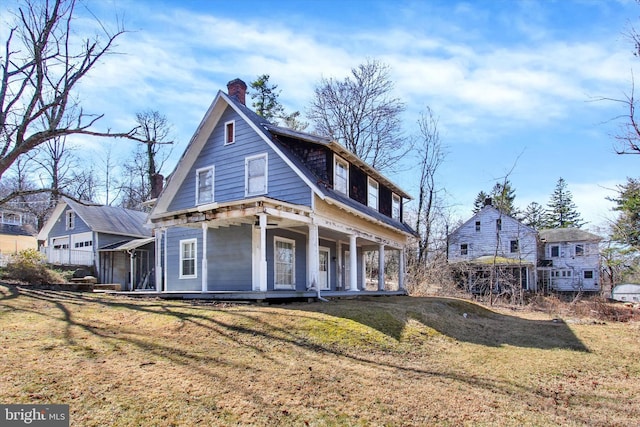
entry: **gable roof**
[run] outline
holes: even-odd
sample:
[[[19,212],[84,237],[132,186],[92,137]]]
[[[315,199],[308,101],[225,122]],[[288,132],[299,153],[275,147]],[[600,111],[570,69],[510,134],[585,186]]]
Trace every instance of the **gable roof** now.
[[[0,224],[0,235],[23,236],[29,236],[34,237],[35,233],[28,231],[24,225],[6,224]]]
[[[577,228],[559,228],[555,229],[547,229],[539,230],[540,239],[548,243],[572,242],[575,241],[599,241],[603,239],[599,236],[594,234]]]
[[[67,208],[71,208],[87,225],[92,231],[109,234],[137,237],[147,237],[151,236],[151,230],[145,226],[147,215],[146,213],[118,207],[92,204],[82,204],[67,198],[63,198],[61,202],[57,205],[53,213],[37,237],[41,240],[45,240],[59,217]]]
[[[477,218],[483,216],[488,212],[492,211],[498,214],[502,218],[506,218],[520,224],[521,227],[533,233],[537,233],[535,229],[531,227],[526,225],[517,219],[500,211],[500,210],[491,205],[485,205],[476,213],[472,217],[466,221],[452,232],[448,235],[452,235],[456,233],[461,229],[473,221]]]
[[[317,184],[317,179],[309,169],[287,149],[276,142],[278,134],[325,146],[349,161],[365,170],[370,176],[389,188],[395,193],[406,199],[412,199],[409,195],[373,168],[336,142],[324,137],[280,127],[273,125],[235,98],[219,91],[193,136],[190,142],[160,195],[152,211],[152,216],[166,212],[181,184],[191,169],[198,155],[204,146],[227,106],[232,107],[275,152],[309,187],[319,198],[324,200],[327,196],[340,201],[345,197],[340,197],[336,192]],[[375,218],[409,233],[416,234],[408,226],[379,213],[354,201],[348,201],[348,206],[364,212]]]

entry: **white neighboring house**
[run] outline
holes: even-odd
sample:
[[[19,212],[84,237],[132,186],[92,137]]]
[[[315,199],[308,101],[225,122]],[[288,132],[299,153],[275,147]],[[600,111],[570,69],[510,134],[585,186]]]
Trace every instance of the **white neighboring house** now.
[[[601,240],[599,236],[577,228],[560,228],[539,230],[540,249],[539,254],[539,276],[541,283],[551,291],[569,292],[578,291],[596,292],[600,291],[600,259],[599,244]]]
[[[523,290],[535,290],[537,282],[536,272],[537,252],[537,235],[536,230],[501,212],[491,205],[491,200],[487,199],[482,209],[448,236],[448,262],[453,265],[464,282],[465,290],[474,293],[484,293],[491,285],[495,292],[501,291],[506,284],[517,283]]]

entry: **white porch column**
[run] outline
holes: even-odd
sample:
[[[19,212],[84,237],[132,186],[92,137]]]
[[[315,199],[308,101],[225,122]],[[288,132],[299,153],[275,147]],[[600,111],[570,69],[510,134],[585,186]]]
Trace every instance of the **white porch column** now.
[[[405,271],[405,259],[404,248],[400,248],[402,249],[399,249],[399,269],[398,286],[398,290],[402,290],[405,289],[404,281]]]
[[[379,263],[378,270],[379,268],[378,281],[378,291],[385,291],[385,248],[384,244],[379,244],[379,251],[378,255],[379,259]]]
[[[164,232],[164,229],[155,229],[155,291],[162,291],[162,276],[163,278],[162,269],[162,260],[161,256],[162,252],[162,236]]]
[[[344,290],[344,283],[342,275],[343,271],[342,256],[343,255],[342,248],[342,243],[338,240],[336,248],[337,274],[336,272],[337,278],[336,289]]]
[[[168,230],[164,229],[164,262],[163,285],[163,291],[168,291],[168,249]]]
[[[267,240],[266,236],[267,226],[267,214],[265,213],[258,214],[259,218],[260,234],[260,259],[259,266],[260,264],[259,273],[259,290],[263,292],[267,292],[267,269],[266,252]]]
[[[309,230],[308,253],[307,257],[308,261],[307,272],[307,278],[308,280],[307,289],[313,286],[316,290],[319,285],[319,238],[318,225],[313,223],[308,224]]]
[[[349,258],[350,264],[350,290],[355,292],[359,291],[358,287],[357,278],[357,256],[356,235],[349,235],[349,246],[350,254]]]
[[[207,237],[208,225],[205,221],[202,224],[202,234],[203,232],[202,239],[202,283],[201,288],[202,292],[208,291],[208,272],[207,249]]]

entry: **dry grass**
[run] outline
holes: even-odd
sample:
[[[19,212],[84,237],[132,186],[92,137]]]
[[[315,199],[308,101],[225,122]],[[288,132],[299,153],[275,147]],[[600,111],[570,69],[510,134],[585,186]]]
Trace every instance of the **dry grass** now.
[[[393,297],[276,306],[228,305],[131,299],[105,295],[44,291],[5,285],[0,286],[0,323],[2,351],[0,355],[0,401],[7,403],[69,403],[72,425],[80,426],[303,425],[317,426],[530,425],[564,425],[624,426],[638,424],[640,409],[635,403],[640,395],[640,328],[637,322],[618,323],[553,321],[550,314],[493,310],[460,299]]]

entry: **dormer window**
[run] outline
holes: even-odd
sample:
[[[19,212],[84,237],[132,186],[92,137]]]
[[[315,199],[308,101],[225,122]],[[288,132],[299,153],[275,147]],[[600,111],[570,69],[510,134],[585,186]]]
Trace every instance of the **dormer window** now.
[[[21,215],[15,213],[11,213],[3,212],[2,215],[2,222],[3,224],[16,225],[20,225],[22,224],[22,220]]]
[[[335,190],[343,194],[348,195],[348,185],[349,167],[349,163],[337,157],[335,158],[334,173],[334,190]]]
[[[67,230],[71,230],[75,228],[75,212],[71,210],[67,210],[65,214],[65,229]]]
[[[231,144],[235,142],[235,121],[230,121],[225,123],[225,138],[224,136],[225,145]]]
[[[378,183],[374,180],[370,178],[368,180],[368,206],[372,208],[377,210],[378,208],[378,193],[379,187]]]
[[[392,218],[401,221],[401,200],[400,196],[396,195],[397,194],[392,194]]]
[[[204,168],[198,169],[196,172],[196,205],[214,202],[214,166]]]

